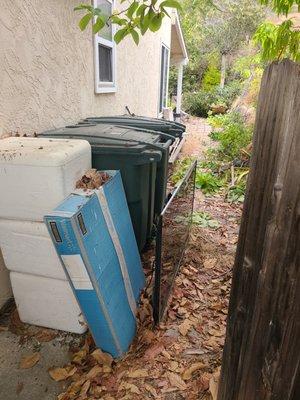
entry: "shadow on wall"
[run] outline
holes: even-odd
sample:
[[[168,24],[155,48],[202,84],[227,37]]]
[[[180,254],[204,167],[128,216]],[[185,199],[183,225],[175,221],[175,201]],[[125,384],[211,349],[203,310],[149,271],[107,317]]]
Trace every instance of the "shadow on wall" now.
[[[12,295],[11,287],[9,277],[9,273],[5,266],[1,250],[0,251],[0,309]]]

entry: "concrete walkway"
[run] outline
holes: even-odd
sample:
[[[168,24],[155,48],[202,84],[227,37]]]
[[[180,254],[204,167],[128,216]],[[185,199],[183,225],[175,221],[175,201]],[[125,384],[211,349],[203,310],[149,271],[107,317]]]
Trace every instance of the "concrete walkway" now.
[[[211,131],[211,127],[206,121],[206,119],[193,117],[191,117],[185,122],[186,130],[188,134],[187,139],[182,149],[181,157],[193,156],[191,157],[201,158],[202,152],[209,147],[213,146],[212,140],[208,136]]]
[[[47,343],[39,343],[36,339],[31,339],[27,342],[20,344],[20,336],[14,334],[8,331],[0,331],[0,400],[54,400],[63,389],[63,384],[54,382],[49,376],[48,369],[54,366],[62,366],[69,362],[68,351],[69,347],[68,343],[68,337],[58,337]],[[19,369],[21,357],[30,355],[36,351],[40,351],[40,360],[36,365],[29,369]],[[73,338],[70,336],[69,341]]]

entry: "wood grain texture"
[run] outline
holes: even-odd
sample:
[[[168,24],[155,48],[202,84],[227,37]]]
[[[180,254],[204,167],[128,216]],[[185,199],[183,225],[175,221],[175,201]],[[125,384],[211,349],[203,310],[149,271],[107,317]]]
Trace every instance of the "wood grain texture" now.
[[[300,400],[300,198],[300,65],[284,59],[283,62],[270,64],[263,76],[257,112],[252,159],[234,268],[232,287],[219,393],[219,400]]]

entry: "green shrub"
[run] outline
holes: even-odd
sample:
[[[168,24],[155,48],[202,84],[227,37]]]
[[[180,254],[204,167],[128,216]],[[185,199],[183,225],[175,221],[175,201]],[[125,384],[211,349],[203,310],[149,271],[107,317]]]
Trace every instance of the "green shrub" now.
[[[232,124],[233,123],[243,124],[243,119],[242,115],[238,112],[234,111],[226,114],[222,114],[210,116],[209,115],[208,122],[213,128],[224,128]]]
[[[221,74],[217,67],[213,65],[210,65],[206,71],[203,77],[202,84],[202,88],[206,91],[211,91],[217,86],[220,84],[221,76]]]
[[[199,90],[199,91],[192,93],[188,93],[184,98],[184,107],[187,112],[195,116],[206,118],[207,117],[210,110],[210,106],[214,101],[214,96],[212,92],[207,92],[203,90]]]
[[[225,105],[228,109],[234,100],[240,93],[240,87],[239,82],[235,81],[221,89],[219,86],[208,92],[204,90],[200,90],[196,92],[188,94],[184,96],[184,107],[187,112],[193,115],[205,118],[208,116],[212,105]]]
[[[241,149],[245,148],[251,141],[252,137],[252,128],[248,127],[243,124],[235,122],[232,122],[225,127],[223,131],[219,133],[218,137],[219,145],[218,151],[224,156],[230,160],[234,160],[236,158],[240,156]]]
[[[224,104],[229,108],[237,96],[240,94],[241,90],[241,86],[240,82],[235,80],[224,86],[224,88],[219,87],[219,86],[215,88],[214,94],[215,96],[215,104]]]
[[[244,148],[250,143],[252,139],[253,129],[251,126],[246,126],[243,121],[243,118],[240,113],[236,112],[232,112],[227,114],[214,116],[210,116],[208,120],[212,127],[218,129],[215,133],[214,129],[210,136],[220,143],[217,149],[218,157],[220,159],[231,161],[240,156],[240,151]],[[215,151],[212,157],[216,157]]]
[[[196,175],[196,179],[195,182],[196,188],[201,189],[204,194],[212,194],[218,191],[222,185],[222,183],[218,178],[218,177],[209,172],[205,172],[197,171]]]

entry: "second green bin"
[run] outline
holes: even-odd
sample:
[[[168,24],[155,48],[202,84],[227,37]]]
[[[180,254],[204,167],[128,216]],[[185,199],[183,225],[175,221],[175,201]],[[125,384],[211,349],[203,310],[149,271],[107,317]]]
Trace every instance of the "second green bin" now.
[[[86,124],[72,126],[40,133],[40,137],[55,137],[85,139],[92,145],[92,167],[101,170],[120,170],[137,242],[140,250],[142,250],[151,234],[155,216],[160,214],[165,199],[167,179],[168,151],[171,141],[162,141],[159,134],[124,127],[98,124]]]

